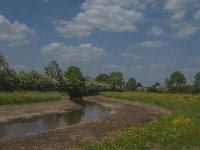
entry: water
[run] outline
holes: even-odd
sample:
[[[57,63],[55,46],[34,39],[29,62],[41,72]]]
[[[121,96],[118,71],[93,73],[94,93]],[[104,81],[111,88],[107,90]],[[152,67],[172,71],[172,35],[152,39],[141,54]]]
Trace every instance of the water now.
[[[34,119],[34,120],[23,122],[19,122],[11,124],[5,125],[0,126],[0,139],[3,139],[16,137],[20,137],[33,133],[44,131],[50,129],[61,128],[66,126],[93,119],[104,115],[110,112],[110,110],[109,109],[95,103],[89,102],[84,101],[79,99],[77,99],[74,101],[83,107],[83,109],[79,110],[68,113],[62,114],[56,114],[50,115],[43,117]]]

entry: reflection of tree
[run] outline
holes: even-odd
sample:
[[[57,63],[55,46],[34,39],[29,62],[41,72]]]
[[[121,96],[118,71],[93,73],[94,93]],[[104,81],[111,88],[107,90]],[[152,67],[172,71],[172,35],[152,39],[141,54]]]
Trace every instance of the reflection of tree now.
[[[80,110],[76,110],[78,111],[75,111],[68,113],[63,116],[65,121],[65,123],[66,121],[68,125],[75,124],[75,123],[79,123],[80,122],[83,115],[84,115],[84,111]]]
[[[59,115],[49,115],[51,116],[47,116],[43,118],[44,120],[44,128],[47,129],[52,129],[58,127],[61,120],[61,117],[63,116]]]
[[[74,97],[69,99],[77,104],[83,106],[81,107],[85,107],[86,103],[85,105],[86,101],[83,100],[82,97]]]
[[[6,126],[0,126],[0,139],[5,138],[7,130]]]

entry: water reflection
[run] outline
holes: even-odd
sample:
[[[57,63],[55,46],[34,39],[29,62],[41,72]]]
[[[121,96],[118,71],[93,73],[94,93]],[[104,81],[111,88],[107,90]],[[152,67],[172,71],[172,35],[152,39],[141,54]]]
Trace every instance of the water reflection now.
[[[0,139],[7,138],[18,137],[26,135],[30,133],[36,132],[40,132],[45,130],[58,128],[61,127],[78,123],[82,121],[85,121],[99,117],[106,114],[107,112],[108,114],[110,110],[95,103],[83,101],[80,97],[75,99],[71,99],[74,101],[78,104],[82,106],[83,108],[82,110],[74,111],[70,113],[45,116],[45,117],[35,119],[31,121],[14,123],[13,124],[5,125],[0,126]]]

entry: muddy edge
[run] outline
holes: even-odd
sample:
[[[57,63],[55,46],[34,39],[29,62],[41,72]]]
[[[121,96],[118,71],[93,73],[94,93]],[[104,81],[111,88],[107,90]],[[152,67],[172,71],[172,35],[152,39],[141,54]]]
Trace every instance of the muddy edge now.
[[[122,126],[128,126],[133,125],[138,126],[143,125],[148,122],[156,118],[161,115],[169,115],[171,112],[168,110],[157,106],[151,105],[146,104],[138,102],[132,102],[125,100],[118,100],[104,97],[100,96],[92,96],[88,97],[84,97],[83,99],[89,101],[95,102],[111,109],[110,113],[102,117],[88,121],[83,122],[60,129],[56,129],[50,130],[44,132],[32,134],[24,137],[4,140],[0,140],[0,149],[5,150],[14,150],[12,149],[18,150],[27,149],[31,150],[34,149],[42,150],[67,149],[75,146],[77,147],[81,147],[91,143],[95,140],[103,137],[107,134],[117,129]]]
[[[61,100],[57,101],[48,102],[40,103],[25,104],[19,105],[4,105],[0,106],[0,125],[12,123],[20,121],[28,121],[38,117],[41,117],[52,114],[60,114],[70,112],[76,110],[83,108],[82,107],[78,105],[71,100],[67,97],[63,97]]]

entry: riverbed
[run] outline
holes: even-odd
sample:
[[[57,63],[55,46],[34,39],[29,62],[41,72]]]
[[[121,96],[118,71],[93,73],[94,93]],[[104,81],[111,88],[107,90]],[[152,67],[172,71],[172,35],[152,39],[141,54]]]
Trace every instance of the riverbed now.
[[[30,150],[35,149],[41,150],[42,149],[50,150],[51,149],[67,149],[75,146],[80,147],[90,144],[96,140],[101,139],[109,133],[113,131],[118,129],[123,126],[140,126],[162,115],[166,114],[170,114],[170,111],[159,107],[142,103],[136,102],[122,101],[114,99],[107,98],[100,96],[94,96],[90,97],[84,97],[83,99],[87,101],[94,102],[103,106],[110,109],[111,111],[105,115],[86,121],[82,121],[82,122],[60,128],[52,129],[42,132],[30,134],[22,137],[13,138],[0,140],[0,148],[4,150],[15,149],[15,150],[28,149]]]

